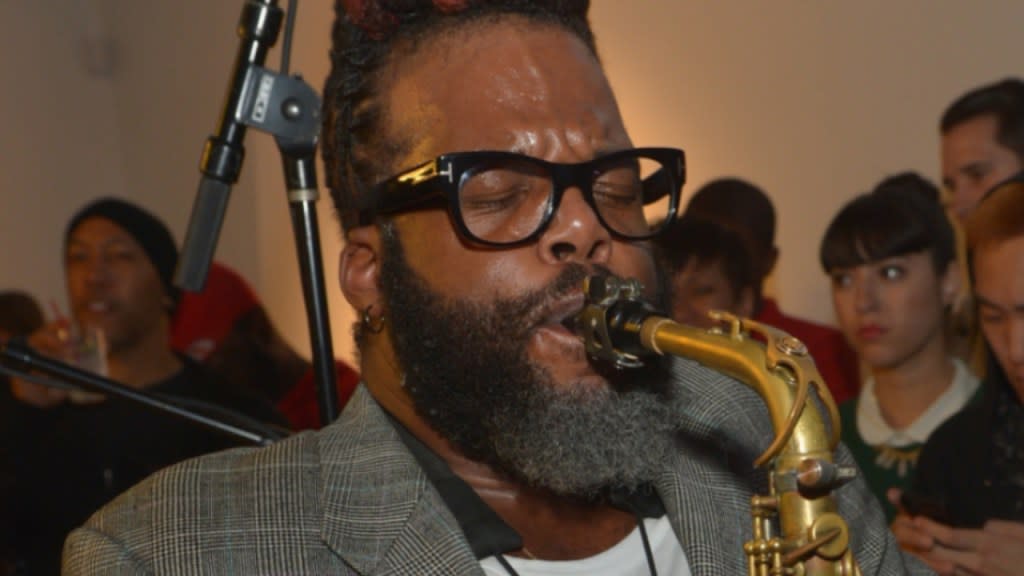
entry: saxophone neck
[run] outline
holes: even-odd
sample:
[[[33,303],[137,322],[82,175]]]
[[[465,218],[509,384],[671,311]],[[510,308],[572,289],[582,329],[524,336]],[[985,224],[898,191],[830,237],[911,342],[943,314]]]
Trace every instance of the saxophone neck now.
[[[837,504],[830,492],[850,477],[851,469],[835,465],[831,457],[839,438],[838,411],[803,343],[775,328],[720,312],[714,314],[720,326],[708,330],[677,324],[642,301],[639,282],[601,276],[589,279],[584,287],[588,300],[576,323],[591,357],[611,362],[621,368],[642,365],[649,355],[671,355],[684,357],[734,377],[754,390],[766,404],[776,435],[754,466],[769,466],[770,494],[752,497],[753,538],[745,547],[750,575],[787,574],[847,576],[860,573],[849,548],[850,536],[846,523],[836,512]],[[815,388],[831,421],[831,437],[826,428],[824,416],[808,393]],[[781,534],[773,534],[776,519]]]

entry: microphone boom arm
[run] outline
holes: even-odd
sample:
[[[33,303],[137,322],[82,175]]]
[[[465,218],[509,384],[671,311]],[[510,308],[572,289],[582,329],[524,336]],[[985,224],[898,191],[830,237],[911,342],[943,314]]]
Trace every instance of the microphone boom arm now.
[[[273,425],[261,422],[218,406],[209,406],[218,412],[231,415],[241,422],[249,422],[249,425],[236,425],[193,410],[158,395],[139,390],[42,355],[17,339],[11,339],[6,345],[0,346],[0,363],[3,367],[3,372],[31,381],[39,381],[30,371],[35,370],[60,381],[70,383],[88,391],[118,397],[146,407],[170,414],[198,425],[255,445],[268,445],[287,436],[291,433]]]

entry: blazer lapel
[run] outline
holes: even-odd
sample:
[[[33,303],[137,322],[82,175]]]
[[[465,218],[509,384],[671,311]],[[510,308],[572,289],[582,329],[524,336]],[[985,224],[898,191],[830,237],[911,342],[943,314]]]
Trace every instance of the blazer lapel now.
[[[431,574],[470,573],[472,568],[480,569],[456,522],[400,439],[385,415],[365,387],[360,385],[342,415],[342,422],[321,440],[320,451],[322,475],[321,486],[323,517],[321,535],[326,545],[343,558],[358,574]]]
[[[675,457],[675,467],[663,473],[657,484],[658,491],[662,498],[676,534],[686,555],[693,576],[731,575],[743,573],[747,570],[742,541],[749,532],[748,526],[736,521],[737,518],[749,517],[749,496],[736,485],[735,478],[726,469],[713,465],[703,447],[698,449],[688,448]]]
[[[678,385],[680,423],[674,466],[663,475],[657,484],[694,576],[733,575],[747,572],[747,563],[743,545],[751,536],[750,498],[753,490],[763,490],[764,472],[753,469],[752,463],[759,447],[767,441],[763,431],[771,429],[763,403],[748,387],[690,361],[678,360],[672,366]]]

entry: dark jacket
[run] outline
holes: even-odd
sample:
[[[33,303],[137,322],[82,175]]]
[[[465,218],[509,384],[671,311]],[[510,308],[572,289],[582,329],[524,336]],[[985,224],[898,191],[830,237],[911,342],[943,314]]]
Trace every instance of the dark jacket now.
[[[31,575],[59,573],[62,546],[65,536],[107,502],[151,474],[167,466],[195,456],[241,445],[246,442],[125,400],[111,397],[101,403],[85,405],[67,403],[51,409],[41,409],[21,404],[15,406],[10,422],[3,423],[9,450],[9,465],[14,483],[8,496],[13,500],[13,518],[4,518],[3,522],[13,521],[14,545],[20,573]],[[226,408],[255,419],[279,424],[283,421],[270,404],[215,380],[198,364],[183,357],[183,368],[169,378],[146,389],[150,393],[190,403],[186,406],[197,412],[197,401],[211,407],[201,412],[221,420],[236,423],[216,408]]]
[[[990,360],[983,395],[948,420],[930,436],[920,455],[913,490],[917,501],[929,509],[924,513],[946,523],[961,527],[980,527],[989,519],[1024,521],[1024,486],[1000,461],[995,437],[998,428],[1007,424],[1001,420],[1008,418],[1019,420],[1022,413],[1019,400],[997,362]],[[1018,421],[1016,427],[1024,427],[1024,421]]]

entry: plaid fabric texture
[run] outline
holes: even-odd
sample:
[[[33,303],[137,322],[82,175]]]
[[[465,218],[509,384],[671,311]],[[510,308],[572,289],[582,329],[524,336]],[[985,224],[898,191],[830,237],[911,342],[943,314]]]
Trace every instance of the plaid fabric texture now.
[[[64,550],[64,574],[341,574],[378,575],[483,574],[458,526],[366,389],[361,386],[337,422],[318,432],[306,432],[263,449],[238,449],[190,460],[157,473],[111,503],[70,536]],[[678,457],[668,464],[657,485],[695,576],[746,574],[743,542],[750,537],[749,498],[753,490],[764,491],[764,473],[751,470],[751,462],[770,441],[771,429],[762,401],[744,385],[682,359],[673,366],[687,407],[681,421]],[[838,490],[840,511],[852,528],[852,545],[864,575],[931,574],[929,570],[900,554],[879,506],[860,479]],[[844,449],[839,460],[853,462]]]

